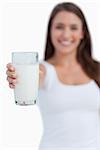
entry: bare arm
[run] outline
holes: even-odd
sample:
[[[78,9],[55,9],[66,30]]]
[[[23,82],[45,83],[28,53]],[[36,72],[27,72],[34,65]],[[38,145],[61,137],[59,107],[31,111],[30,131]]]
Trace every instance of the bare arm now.
[[[44,83],[46,72],[45,66],[42,64],[40,64],[39,67],[39,86],[40,88],[44,87]]]

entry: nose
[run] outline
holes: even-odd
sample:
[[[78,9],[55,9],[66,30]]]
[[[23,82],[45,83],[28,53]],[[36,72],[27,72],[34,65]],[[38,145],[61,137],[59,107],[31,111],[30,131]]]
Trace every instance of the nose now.
[[[71,37],[71,32],[69,28],[66,28],[64,29],[62,34],[63,38],[67,38],[66,39]]]

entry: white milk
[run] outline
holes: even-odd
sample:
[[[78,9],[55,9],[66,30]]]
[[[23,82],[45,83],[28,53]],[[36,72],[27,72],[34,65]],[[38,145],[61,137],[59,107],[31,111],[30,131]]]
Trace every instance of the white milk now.
[[[25,65],[27,64],[23,65],[13,64],[16,69],[16,72],[18,76],[18,83],[17,83],[15,88],[14,91],[15,98],[16,104],[25,105],[30,105],[35,103],[38,95],[38,91],[39,79],[39,64],[37,63],[38,64],[33,64]]]

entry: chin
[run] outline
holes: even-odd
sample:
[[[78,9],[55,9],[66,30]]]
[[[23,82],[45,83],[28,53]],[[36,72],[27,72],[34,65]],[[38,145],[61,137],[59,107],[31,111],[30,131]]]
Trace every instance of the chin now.
[[[68,49],[66,49],[59,50],[59,53],[64,54],[70,54],[75,53],[75,50],[70,49],[66,50]]]

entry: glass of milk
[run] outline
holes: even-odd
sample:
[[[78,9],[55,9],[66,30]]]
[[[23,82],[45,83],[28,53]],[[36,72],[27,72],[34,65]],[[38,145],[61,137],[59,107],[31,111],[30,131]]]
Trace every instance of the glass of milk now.
[[[13,52],[12,55],[12,63],[16,70],[18,81],[18,82],[15,87],[14,92],[15,99],[15,103],[19,105],[32,105],[36,103],[36,100],[38,96],[39,74],[39,70],[38,53],[36,52]]]

